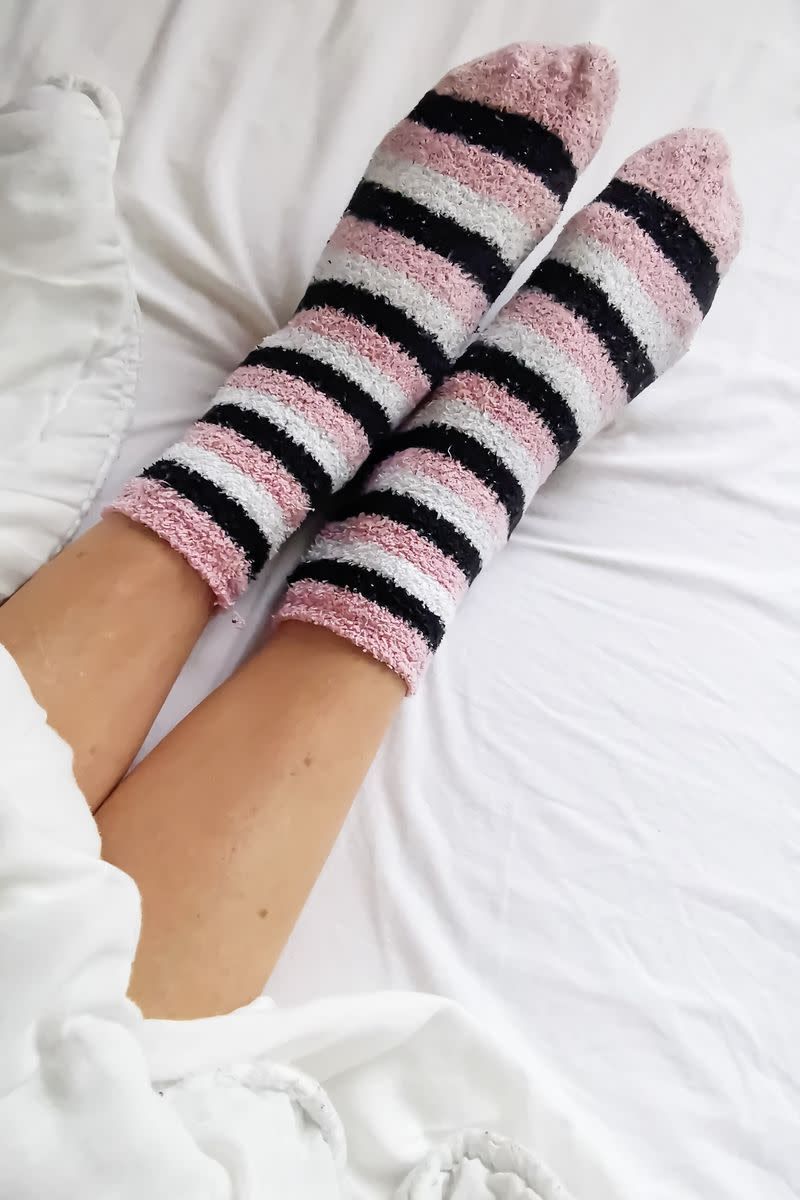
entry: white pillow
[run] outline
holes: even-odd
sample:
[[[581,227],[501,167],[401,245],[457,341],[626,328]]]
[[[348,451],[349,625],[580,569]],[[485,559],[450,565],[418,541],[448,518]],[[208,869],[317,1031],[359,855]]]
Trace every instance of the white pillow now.
[[[122,123],[117,101],[109,91],[73,77],[61,77],[32,88],[0,110],[0,599],[11,593],[70,538],[107,473],[131,418],[139,365],[139,308],[121,238],[112,183]]]

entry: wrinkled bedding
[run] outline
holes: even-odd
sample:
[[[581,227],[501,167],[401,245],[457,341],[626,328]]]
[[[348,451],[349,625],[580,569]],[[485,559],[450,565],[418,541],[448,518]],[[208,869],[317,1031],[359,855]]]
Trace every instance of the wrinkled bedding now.
[[[474,587],[420,694],[403,708],[268,989],[281,1004],[347,991],[405,986],[452,996],[493,1027],[520,1031],[574,1106],[643,1180],[650,1200],[789,1200],[800,1192],[797,1120],[800,1109],[800,912],[800,751],[795,717],[800,689],[800,500],[800,349],[796,332],[800,270],[800,111],[796,64],[800,16],[792,0],[638,4],[631,0],[374,4],[236,0],[145,0],[116,12],[91,0],[54,8],[43,0],[12,0],[0,14],[4,93],[56,72],[87,74],[115,91],[126,123],[117,169],[116,194],[142,310],[143,360],[132,428],[87,521],[130,475],[198,415],[224,376],[261,333],[287,318],[374,142],[449,65],[515,38],[603,41],[618,56],[623,90],[612,131],[572,203],[589,198],[631,149],[681,123],[715,124],[732,143],[746,221],[744,247],[689,357],[545,488],[505,554]],[[247,653],[280,584],[279,569],[238,606],[245,628],[221,614],[204,636],[153,729],[152,745]]]

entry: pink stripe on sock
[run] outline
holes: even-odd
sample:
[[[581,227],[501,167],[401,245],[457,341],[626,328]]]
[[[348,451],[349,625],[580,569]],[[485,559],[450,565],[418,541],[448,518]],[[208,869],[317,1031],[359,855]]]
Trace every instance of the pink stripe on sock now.
[[[249,581],[249,564],[245,555],[207,514],[166,485],[146,478],[137,478],[128,482],[119,497],[110,508],[149,528],[185,558],[188,563],[208,584],[221,607],[227,608],[245,591]]]
[[[479,374],[468,371],[462,371],[446,379],[434,396],[428,411],[433,415],[438,398],[456,400],[481,412],[508,430],[537,466],[540,483],[554,469],[558,461],[558,452],[551,433],[539,416],[501,386]]]
[[[731,177],[730,151],[724,138],[714,130],[685,128],[660,139],[631,156],[618,171],[618,177],[651,190],[681,212],[714,252],[724,273],[738,252],[741,238],[741,208]]]
[[[457,599],[467,590],[468,581],[457,565],[436,546],[414,530],[383,516],[361,514],[339,523],[333,523],[325,527],[325,537],[345,544],[362,542],[371,543],[412,564],[435,581]]]
[[[308,329],[325,336],[342,341],[349,348],[366,358],[385,375],[399,385],[409,398],[411,408],[430,388],[430,381],[413,359],[388,337],[361,323],[356,318],[327,307],[300,311],[290,320],[290,325]]]
[[[403,467],[443,485],[475,510],[492,530],[499,541],[505,541],[509,535],[507,512],[489,488],[470,471],[451,458],[427,449],[409,448],[392,455],[381,464],[381,468]]]
[[[392,230],[386,229],[352,216],[344,216],[328,243],[330,250],[348,250],[397,271],[426,289],[437,299],[449,304],[463,324],[474,328],[488,307],[488,302],[482,290],[458,265]]]
[[[686,281],[632,217],[605,203],[596,201],[574,217],[567,227],[568,232],[579,232],[604,245],[633,272],[663,315],[673,332],[676,341],[685,347],[702,321],[702,314]]]
[[[318,625],[347,640],[391,669],[405,681],[409,692],[414,691],[431,656],[431,651],[421,636],[402,620],[363,596],[321,581],[301,580],[292,585],[276,615],[277,621],[294,620]]]
[[[386,137],[381,148],[401,158],[421,163],[464,184],[480,195],[503,204],[514,211],[531,229],[536,239],[542,239],[553,227],[562,208],[559,200],[537,175],[501,156],[466,142],[455,135],[437,132],[405,119]]]
[[[369,454],[369,442],[360,424],[334,401],[301,379],[286,372],[262,366],[238,367],[228,380],[227,387],[253,390],[272,397],[288,405],[312,424],[322,429],[328,438],[337,446],[354,472],[361,465]]]
[[[504,315],[529,327],[549,339],[558,349],[571,356],[591,384],[604,413],[606,413],[625,401],[626,394],[621,380],[603,345],[585,322],[552,298],[542,293],[524,290],[515,296],[504,311]]]
[[[516,43],[453,70],[435,87],[437,92],[479,102],[495,108],[529,116],[559,136],[580,170],[590,161],[604,133],[616,98],[617,80],[614,62],[606,51],[590,44],[575,46],[551,46],[529,43]]]
[[[261,449],[233,430],[200,421],[188,432],[184,440],[187,444],[199,446],[212,451],[260,485],[278,503],[288,527],[293,529],[303,522],[311,507],[309,499],[301,485],[272,454]]]

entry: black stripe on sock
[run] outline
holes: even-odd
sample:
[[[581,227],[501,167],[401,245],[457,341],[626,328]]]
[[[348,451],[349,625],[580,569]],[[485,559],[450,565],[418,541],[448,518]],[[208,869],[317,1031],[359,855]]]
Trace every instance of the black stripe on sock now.
[[[332,479],[314,456],[266,416],[232,403],[220,403],[212,408],[202,419],[206,423],[233,430],[262,450],[271,453],[302,486],[314,506],[327,499],[332,491]]]
[[[231,539],[242,551],[248,560],[250,577],[254,578],[267,561],[271,548],[270,544],[256,523],[235,500],[230,498],[200,473],[177,463],[167,460],[159,460],[141,472],[143,477],[164,483],[210,517]]]
[[[296,376],[334,401],[360,424],[370,442],[373,446],[387,435],[391,427],[387,414],[378,402],[357,383],[336,369],[304,353],[286,348],[268,345],[254,349],[244,361],[243,366],[263,366]]]
[[[493,300],[505,288],[513,273],[493,245],[479,235],[465,228],[450,218],[436,214],[422,205],[399,194],[372,182],[362,181],[358,186],[346,211],[350,214],[401,234],[442,257],[455,263],[480,284],[488,299]]]
[[[419,633],[432,651],[437,648],[444,634],[444,626],[440,618],[419,600],[393,581],[376,571],[349,563],[332,560],[316,560],[302,563],[289,578],[290,585],[301,580],[312,580],[327,583],[360,595],[376,603]]]
[[[457,462],[474,475],[494,493],[508,514],[510,530],[515,527],[524,511],[525,501],[523,490],[518,480],[498,456],[467,433],[443,424],[431,424],[401,431],[393,437],[391,444],[392,454],[405,449],[420,448],[434,451]]]
[[[383,516],[404,525],[418,533],[436,546],[460,568],[471,584],[482,567],[480,555],[470,540],[447,520],[416,499],[386,491],[377,491],[358,496],[336,516],[342,520],[359,515]]]
[[[565,460],[576,449],[580,436],[575,417],[567,401],[539,374],[512,355],[491,345],[476,340],[467,350],[458,363],[458,371],[472,371],[500,385],[538,415],[550,431],[557,446],[560,461]]]
[[[619,311],[611,304],[602,289],[574,268],[549,257],[532,274],[528,286],[539,288],[586,322],[604,346],[616,367],[631,400],[655,379],[655,370],[647,354],[627,325]]]
[[[494,109],[474,100],[465,100],[431,91],[426,94],[409,115],[409,119],[434,131],[455,135],[467,142],[503,156],[538,176],[563,204],[575,182],[577,172],[571,157],[560,138],[550,130],[524,115]]]
[[[640,227],[654,242],[687,282],[704,315],[708,312],[719,284],[719,264],[714,252],[686,218],[666,201],[651,191],[638,185],[614,178],[597,198],[632,217]]]
[[[451,362],[433,337],[424,330],[409,316],[386,299],[350,283],[334,280],[326,280],[311,283],[298,306],[298,311],[327,306],[357,319],[393,341],[416,361],[433,384],[437,383],[450,368]]]

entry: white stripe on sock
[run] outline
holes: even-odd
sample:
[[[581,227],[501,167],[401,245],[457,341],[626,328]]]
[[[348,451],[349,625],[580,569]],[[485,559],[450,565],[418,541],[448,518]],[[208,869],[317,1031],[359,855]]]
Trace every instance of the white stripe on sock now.
[[[538,465],[507,428],[471,405],[453,398],[438,396],[432,402],[421,407],[407,423],[407,427],[416,428],[434,424],[451,427],[471,436],[480,444],[493,452],[514,476],[522,488],[526,505],[539,485],[540,473]]]
[[[390,460],[378,468],[367,484],[368,491],[388,491],[416,499],[450,522],[468,538],[485,564],[498,543],[498,538],[490,527],[474,509],[447,487],[439,482],[400,466],[393,466]]]
[[[331,478],[335,491],[351,478],[352,471],[344,455],[330,439],[322,428],[313,424],[282,400],[251,388],[223,387],[217,395],[215,403],[229,403],[248,411],[252,411],[267,418],[286,433],[294,441],[308,451]]]
[[[440,584],[411,563],[370,542],[341,542],[320,537],[313,544],[307,553],[305,561],[332,560],[372,570],[395,583],[421,602],[446,624],[455,613],[457,602]]]
[[[220,457],[213,451],[200,446],[178,443],[169,449],[162,458],[193,470],[204,477],[229,498],[236,501],[254,521],[273,547],[277,547],[285,541],[289,533],[280,507],[270,494],[249,476]]]
[[[478,233],[495,246],[506,263],[515,268],[530,252],[536,241],[534,232],[511,209],[499,202],[480,195],[464,184],[429,167],[380,151],[374,155],[365,173],[365,179],[394,191],[426,207],[431,211],[454,220],[466,229]]]
[[[433,295],[425,288],[398,271],[351,251],[336,251],[326,256],[315,270],[314,281],[330,279],[357,285],[374,295],[383,297],[410,317],[422,328],[434,337],[449,358],[454,361],[462,350],[469,334],[450,306]]]
[[[671,328],[660,311],[644,290],[636,275],[604,245],[581,234],[568,233],[554,247],[553,258],[572,267],[599,286],[610,302],[621,314],[627,326],[648,354],[657,374],[663,373],[680,354],[680,347],[676,344]]]
[[[409,411],[410,399],[398,384],[380,371],[374,364],[341,341],[315,332],[300,325],[288,326],[263,340],[261,346],[274,346],[304,353],[310,357],[335,369],[358,385],[380,405],[393,425],[398,424]]]
[[[587,438],[597,431],[603,423],[603,409],[591,384],[573,359],[542,334],[512,319],[508,309],[509,315],[503,313],[487,327],[479,340],[514,356],[527,367],[537,372],[567,403],[575,417],[581,438]]]

